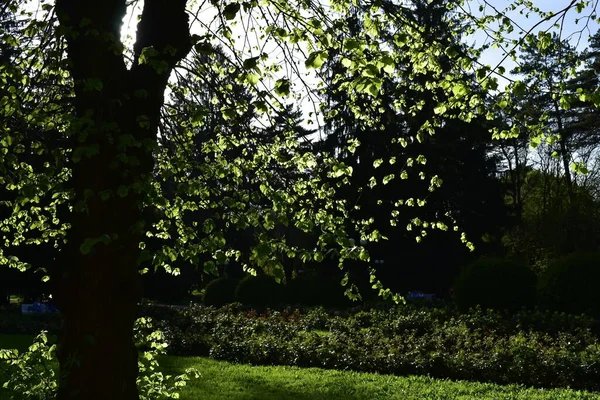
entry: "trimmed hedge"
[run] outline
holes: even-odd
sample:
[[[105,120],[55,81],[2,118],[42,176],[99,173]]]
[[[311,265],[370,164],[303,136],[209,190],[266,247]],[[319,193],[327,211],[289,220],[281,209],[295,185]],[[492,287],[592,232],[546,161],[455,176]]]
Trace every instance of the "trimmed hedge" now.
[[[170,343],[169,351],[173,354],[209,356],[216,359],[259,365],[293,365],[303,367],[319,367],[402,375],[410,374],[425,375],[441,378],[474,380],[501,383],[518,383],[541,387],[569,387],[579,389],[600,390],[600,342],[598,338],[598,321],[586,316],[576,316],[539,311],[522,311],[509,317],[493,311],[475,310],[463,315],[452,309],[430,309],[408,306],[385,310],[361,309],[335,314],[318,309],[305,313],[297,310],[271,311],[261,314],[234,305],[221,309],[194,307],[180,312],[163,321],[162,327]]]
[[[572,313],[589,313],[595,316],[600,316],[600,253],[574,253],[551,262],[540,278],[538,285],[538,297],[541,305],[550,309]]]
[[[282,296],[282,286],[276,282],[273,277],[265,275],[260,275],[258,276],[247,276],[240,281],[235,290],[235,301],[249,306],[261,308],[268,307],[273,307],[283,303]]]
[[[0,310],[0,334],[18,334],[37,335],[43,330],[48,331],[49,334],[54,335],[58,334],[61,326],[61,319],[59,313],[47,314],[21,315],[20,313],[6,310]]]
[[[522,307],[534,306],[536,299],[536,288],[537,278],[534,272],[525,264],[509,259],[483,258],[470,264],[463,269],[455,281],[453,300],[461,311],[479,305],[484,308],[515,311]]]
[[[220,307],[235,302],[235,293],[239,280],[227,277],[222,277],[209,282],[205,288],[203,299],[205,305]]]
[[[352,302],[343,294],[346,288],[341,285],[339,280],[330,279],[319,277],[303,276],[289,281],[285,288],[285,299],[287,304],[307,306],[321,306],[331,308],[337,308],[348,307]]]

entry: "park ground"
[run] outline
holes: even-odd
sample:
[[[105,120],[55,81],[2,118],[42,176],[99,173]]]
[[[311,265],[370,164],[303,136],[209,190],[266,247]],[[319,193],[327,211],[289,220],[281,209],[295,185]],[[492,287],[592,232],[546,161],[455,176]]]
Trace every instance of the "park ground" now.
[[[181,391],[181,399],[226,400],[390,400],[452,399],[473,400],[479,399],[576,400],[600,399],[600,394],[566,389],[539,389],[529,388],[519,385],[501,385],[473,382],[443,380],[412,376],[404,377],[355,372],[278,366],[258,366],[242,365],[196,357],[184,357],[166,356],[161,358],[161,368],[164,373],[175,375],[183,373],[186,368],[196,368],[201,374],[200,378],[191,380]],[[0,348],[11,348],[26,349],[33,337],[26,335],[0,335]],[[0,391],[0,400],[9,399],[5,392]],[[0,370],[0,382],[2,377]]]

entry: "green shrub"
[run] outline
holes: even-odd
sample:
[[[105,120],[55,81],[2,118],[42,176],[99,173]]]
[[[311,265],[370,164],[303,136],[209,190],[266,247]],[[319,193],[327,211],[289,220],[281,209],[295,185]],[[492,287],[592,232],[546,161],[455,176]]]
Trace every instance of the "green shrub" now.
[[[455,281],[454,292],[454,300],[459,309],[464,311],[477,305],[498,310],[507,310],[514,311],[524,306],[531,306],[535,303],[536,291],[536,275],[527,265],[511,260],[505,259],[483,258],[470,264],[463,269]]]
[[[276,282],[273,277],[265,275],[260,275],[258,276],[247,276],[240,281],[235,290],[235,300],[244,305],[261,308],[268,307],[272,307],[283,303],[282,298],[282,286]]]
[[[43,331],[34,338],[33,342],[26,351],[20,352],[15,349],[0,349],[0,368],[7,379],[3,386],[9,394],[11,399],[45,399],[54,397],[58,386],[56,376],[55,365],[52,364],[55,358],[55,353],[56,345],[48,343],[47,332]]]
[[[203,298],[203,304],[218,307],[235,302],[235,292],[239,281],[235,279],[227,277],[222,277],[212,281],[206,286]]]
[[[317,367],[402,375],[408,374],[429,375],[441,378],[475,380],[502,383],[519,383],[531,386],[560,387],[593,390],[600,390],[600,342],[597,334],[599,322],[588,316],[575,316],[536,310],[520,310],[517,314],[509,315],[495,311],[478,309],[462,314],[449,307],[437,309],[420,308],[408,305],[386,310],[366,309],[335,312],[320,308],[304,312],[290,310],[259,312],[230,307],[218,309],[196,306],[177,311],[180,317],[160,323],[170,344],[167,350],[173,354],[209,356],[216,359],[260,365],[293,365],[301,367]],[[559,332],[555,329],[564,326]]]
[[[26,351],[21,352],[15,349],[0,349],[0,370],[7,379],[2,385],[10,399],[46,399],[55,398],[58,385],[56,350],[56,344],[50,344],[45,330],[35,337],[33,342]],[[186,369],[184,374],[176,376],[166,376],[160,371],[159,356],[164,355],[168,345],[165,340],[165,336],[161,331],[153,330],[152,318],[138,318],[134,326],[134,339],[139,350],[137,386],[140,400],[161,399],[177,399],[181,389],[192,376],[197,379],[199,375],[195,369],[191,368]]]
[[[540,278],[538,285],[538,298],[542,306],[554,310],[577,314],[584,313],[589,313],[596,316],[600,316],[600,291],[598,287],[600,280],[600,253],[574,253],[551,262]]]

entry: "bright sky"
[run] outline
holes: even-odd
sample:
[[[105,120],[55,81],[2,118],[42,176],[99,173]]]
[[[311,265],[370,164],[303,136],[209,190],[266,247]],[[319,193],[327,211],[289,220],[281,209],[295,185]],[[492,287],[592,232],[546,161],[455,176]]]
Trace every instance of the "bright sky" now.
[[[598,23],[585,18],[594,10],[592,5],[579,14],[573,9],[568,12],[563,20],[561,36],[570,40],[571,44],[582,50],[588,46],[588,40],[589,36],[597,32],[600,27]],[[533,15],[528,18],[524,15],[520,14],[518,11],[508,12],[507,15],[513,22],[524,30],[527,31],[539,22],[540,17]],[[552,11],[556,13],[568,6],[573,0],[533,0],[535,6],[546,12]],[[484,54],[481,60],[484,65],[496,66],[504,58],[504,52],[499,49],[489,49]],[[490,5],[501,11],[505,9],[510,2],[505,0],[487,0],[486,15],[494,12]],[[558,29],[553,28],[551,23],[547,22],[535,27],[534,32],[549,29],[558,32]],[[486,37],[485,33],[481,32],[473,38],[478,46],[486,42]],[[484,0],[473,0],[470,2],[473,12],[478,11],[479,5],[485,3]],[[502,63],[507,72],[516,66],[510,59]],[[516,27],[511,38],[518,38],[521,34],[522,30]],[[553,18],[552,23],[558,22],[556,18]],[[579,23],[575,23],[578,18],[580,19]]]
[[[596,32],[600,26],[595,22],[589,20],[585,17],[593,11],[591,7],[579,14],[574,10],[570,10],[563,21],[562,37],[567,38],[582,51],[588,44],[588,37]],[[515,23],[515,29],[511,38],[517,38],[521,35],[523,30],[528,32],[539,20],[539,16],[533,14],[528,18],[517,10],[506,14]],[[503,11],[511,1],[505,0],[471,0],[468,4],[473,12],[478,16],[480,4],[486,5],[485,14],[495,13],[493,6],[499,11]],[[533,0],[534,5],[545,11],[551,11],[558,12],[570,4],[572,0]],[[137,10],[131,12],[125,19],[123,36],[129,35],[134,38],[137,21],[135,14],[140,15],[142,3],[140,0],[137,4]],[[502,49],[489,49],[483,55],[480,61],[485,64],[495,67],[505,57]],[[490,40],[483,31],[475,35],[466,39],[470,43],[481,45]],[[207,10],[198,15],[202,22],[209,22],[214,15],[214,10]],[[510,71],[515,65],[509,58],[502,63],[506,71]],[[535,28],[534,32],[541,30],[551,29],[551,23],[543,23]],[[313,110],[312,103],[305,101],[303,107],[306,114]],[[203,34],[197,23],[191,29],[196,33]],[[242,27],[234,28],[234,36],[240,34],[244,31]],[[502,87],[507,82],[501,79],[499,83]],[[580,23],[575,23],[577,18],[581,19]],[[276,55],[269,50],[271,57]],[[315,79],[307,78],[309,83]],[[304,70],[302,62],[299,67]],[[556,23],[556,18],[551,21]],[[297,91],[303,88],[296,88]]]
[[[592,10],[591,5],[589,9],[584,10],[582,14],[577,14],[575,10],[569,11],[564,20],[562,36],[570,38],[572,43],[582,49],[586,47],[588,43],[588,37],[597,31],[599,27],[598,23],[590,21],[586,27],[587,18],[584,17],[589,15]],[[486,7],[486,15],[495,12],[490,6],[496,7],[501,12],[510,2],[506,0],[472,0],[468,3],[475,14],[479,14],[478,9],[480,4],[488,4]],[[570,4],[573,0],[533,0],[534,5],[545,11],[552,11],[557,12],[563,9]],[[507,15],[516,24],[525,30],[528,30],[539,21],[539,17],[533,15],[528,19],[525,15],[521,15],[518,11],[508,12]],[[491,49],[485,52],[482,62],[486,64],[495,65],[503,58],[503,51],[498,49],[493,50]],[[123,31],[123,36],[129,35],[135,37],[136,19],[131,12],[125,19],[125,25]],[[469,38],[469,43],[473,40],[479,45],[483,44],[487,40],[485,33],[481,32],[473,38]],[[207,21],[211,19],[214,14],[213,10],[207,10],[203,15],[203,21]],[[545,23],[537,27],[535,31],[551,28],[551,24]],[[521,29],[516,28],[513,34],[514,38],[518,37]],[[141,11],[141,2],[137,2],[137,7],[136,14]],[[511,65],[505,65],[506,70],[510,70],[514,64],[508,63]],[[578,17],[582,20],[578,24],[574,23]]]

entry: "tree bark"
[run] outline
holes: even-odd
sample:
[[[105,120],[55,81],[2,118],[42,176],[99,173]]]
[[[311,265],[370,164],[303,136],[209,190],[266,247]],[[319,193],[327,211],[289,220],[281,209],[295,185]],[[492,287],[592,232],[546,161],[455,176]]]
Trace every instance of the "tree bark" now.
[[[135,48],[136,58],[131,69],[126,68],[119,39],[122,20],[126,11],[126,0],[56,0],[56,11],[59,18],[61,33],[66,39],[70,72],[74,81],[76,115],[72,123],[71,137],[73,141],[72,163],[73,207],[67,244],[51,269],[55,300],[63,319],[57,355],[61,366],[58,399],[137,399],[137,352],[133,343],[133,327],[137,303],[142,293],[137,261],[140,254],[139,243],[143,240],[142,209],[153,169],[153,150],[157,143],[156,135],[164,92],[170,72],[176,63],[190,51],[191,43],[184,0],[145,0]],[[151,63],[140,63],[136,60],[147,46],[156,50]],[[95,246],[88,246],[90,238],[99,241]]]

